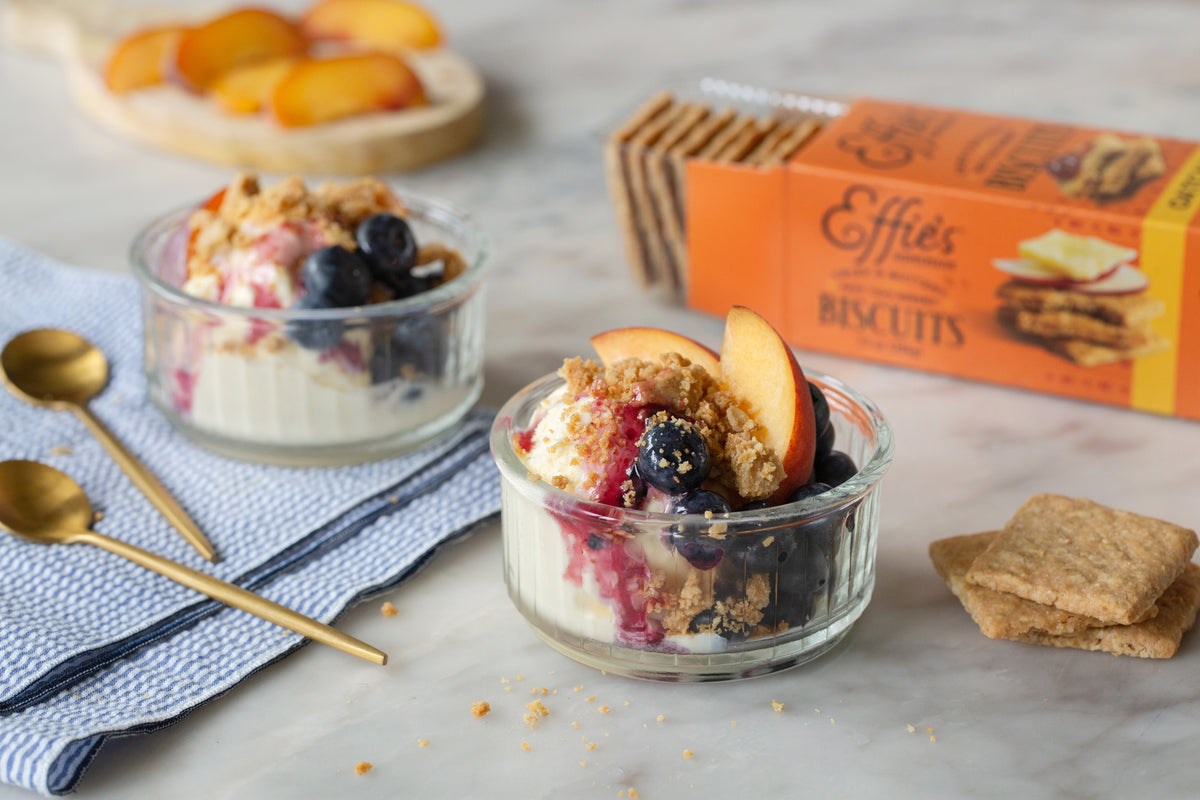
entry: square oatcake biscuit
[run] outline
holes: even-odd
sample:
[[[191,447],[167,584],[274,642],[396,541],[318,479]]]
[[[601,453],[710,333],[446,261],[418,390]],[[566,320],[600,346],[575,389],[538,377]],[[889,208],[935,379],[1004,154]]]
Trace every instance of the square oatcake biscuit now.
[[[1130,624],[1142,618],[1190,560],[1198,542],[1195,532],[1177,525],[1130,512],[1115,510],[1083,498],[1076,499],[1041,493],[1029,499],[1006,524],[1002,532],[973,563],[966,577],[968,582],[1113,624]]]
[[[1116,349],[1138,347],[1147,344],[1155,336],[1147,322],[1129,326],[1115,325],[1088,315],[1071,311],[1040,311],[1016,310],[1013,315],[1011,324],[1020,332],[1034,336],[1056,339],[1076,339]]]
[[[1068,290],[1033,286],[1016,281],[1009,281],[999,287],[995,294],[1014,308],[1035,312],[1068,311],[1084,314],[1114,325],[1131,326],[1145,323],[1165,313],[1165,305],[1162,300],[1143,293],[1128,295],[1100,295]]]
[[[1093,367],[1143,357],[1165,351],[1170,348],[1170,342],[1164,337],[1152,333],[1150,338],[1145,344],[1123,348],[1114,348],[1074,339],[1043,340],[1042,344],[1046,349],[1070,360],[1083,367]]]
[[[1074,633],[1105,624],[1096,619],[1063,611],[1052,606],[1043,605],[1006,593],[967,583],[966,576],[973,562],[1000,533],[995,531],[946,538],[932,542],[928,549],[935,569],[959,600],[985,636],[990,638],[1011,639],[1032,631],[1048,634]]]
[[[1093,628],[1071,634],[1055,635],[1034,631],[1018,635],[1015,639],[1022,642],[1049,646],[1107,652],[1118,655],[1127,655],[1145,658],[1170,658],[1176,653],[1184,633],[1193,626],[1200,604],[1200,566],[1189,562],[1182,573],[1157,601],[1158,613],[1153,619],[1131,625]]]

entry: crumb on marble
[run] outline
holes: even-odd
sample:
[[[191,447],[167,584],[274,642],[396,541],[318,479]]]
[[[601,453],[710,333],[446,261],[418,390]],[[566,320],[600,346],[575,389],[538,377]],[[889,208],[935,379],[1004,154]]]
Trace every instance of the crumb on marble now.
[[[417,739],[417,743],[420,748],[423,748],[429,745],[429,740],[425,739]]]
[[[389,601],[385,601],[381,607],[381,612],[384,617],[392,617],[398,614],[398,609]]]
[[[522,741],[521,745],[521,749],[525,751],[529,751],[533,748],[529,745],[527,741]]]
[[[907,728],[907,732],[911,734],[916,732],[916,728],[913,725],[909,724],[905,727]]]
[[[487,715],[491,710],[490,704],[486,701],[475,701],[471,707],[471,712],[474,717],[481,718]]]
[[[771,703],[772,708],[777,712],[782,712],[786,707],[784,703],[778,701],[772,700]]]
[[[664,722],[666,718],[664,714],[659,714],[655,719],[659,722]]]
[[[361,761],[355,764],[354,769],[355,774],[359,775],[363,775],[370,771],[373,767],[372,763],[365,761]]]
[[[689,749],[685,749],[682,754],[684,759],[688,760],[692,759],[694,755],[693,751]]]

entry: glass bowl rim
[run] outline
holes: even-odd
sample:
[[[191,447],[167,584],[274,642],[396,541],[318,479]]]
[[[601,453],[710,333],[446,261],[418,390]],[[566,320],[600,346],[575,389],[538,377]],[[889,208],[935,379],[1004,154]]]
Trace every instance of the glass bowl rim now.
[[[218,315],[250,320],[303,321],[321,321],[404,317],[415,313],[436,311],[465,299],[480,283],[490,263],[491,245],[489,237],[467,212],[451,202],[408,191],[392,189],[407,211],[417,213],[422,220],[441,227],[460,229],[460,235],[477,250],[464,272],[450,281],[425,292],[406,298],[352,307],[323,309],[284,309],[235,306],[190,295],[164,281],[151,267],[146,257],[152,242],[186,220],[189,215],[200,208],[199,203],[178,207],[151,220],[135,236],[129,248],[129,256],[135,277],[144,288],[173,304]]]
[[[749,533],[755,528],[775,528],[822,516],[846,508],[860,500],[878,485],[891,463],[894,453],[894,440],[891,427],[876,404],[864,395],[841,381],[816,370],[805,368],[805,378],[841,393],[866,413],[874,427],[876,442],[870,458],[850,479],[828,491],[804,500],[751,511],[739,511],[711,516],[671,514],[622,508],[580,498],[543,481],[528,479],[530,472],[513,447],[512,422],[519,409],[535,397],[538,403],[566,382],[556,373],[550,373],[532,382],[514,394],[500,409],[493,422],[490,438],[492,454],[503,477],[524,497],[540,501],[547,500],[557,513],[568,513],[633,527],[680,525],[710,527],[723,522],[730,527],[729,533]]]

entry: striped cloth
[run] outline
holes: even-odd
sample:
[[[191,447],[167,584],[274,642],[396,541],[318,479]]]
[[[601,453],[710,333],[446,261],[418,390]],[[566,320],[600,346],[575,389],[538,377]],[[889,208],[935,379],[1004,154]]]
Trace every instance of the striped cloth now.
[[[227,460],[194,446],[178,435],[147,401],[143,371],[139,289],[130,278],[63,266],[0,238],[0,343],[25,329],[66,327],[90,339],[110,357],[111,381],[89,407],[142,460],[205,531],[223,559],[218,565],[205,562],[144,498],[73,415],[33,407],[0,390],[0,459],[33,459],[49,464],[74,477],[103,516],[94,529],[242,586],[327,623],[356,601],[400,583],[427,561],[438,546],[499,511],[499,480],[486,448],[490,414],[474,411],[452,435],[414,453],[382,462],[331,469],[287,469]],[[161,728],[304,643],[300,636],[215,602],[118,557],[91,546],[42,546],[0,535],[0,780],[52,795],[70,791],[107,736]]]

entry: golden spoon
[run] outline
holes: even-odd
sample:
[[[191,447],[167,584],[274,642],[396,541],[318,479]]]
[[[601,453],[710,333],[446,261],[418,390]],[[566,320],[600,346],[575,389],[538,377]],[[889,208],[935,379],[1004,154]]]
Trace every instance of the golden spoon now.
[[[108,363],[103,353],[88,341],[71,332],[54,329],[38,329],[23,333],[10,340],[0,354],[0,375],[15,395],[33,404],[58,410],[70,410],[79,417],[135,485],[198,552],[210,561],[216,561],[215,550],[195,523],[162,485],[111,433],[87,408],[87,402],[104,388],[108,380]]]
[[[0,462],[0,527],[28,541],[43,544],[62,544],[85,543],[98,546],[232,607],[237,608],[311,639],[381,665],[387,662],[386,654],[346,634],[246,590],[118,540],[89,530],[93,515],[87,495],[70,477],[47,465],[32,461],[9,460]]]

